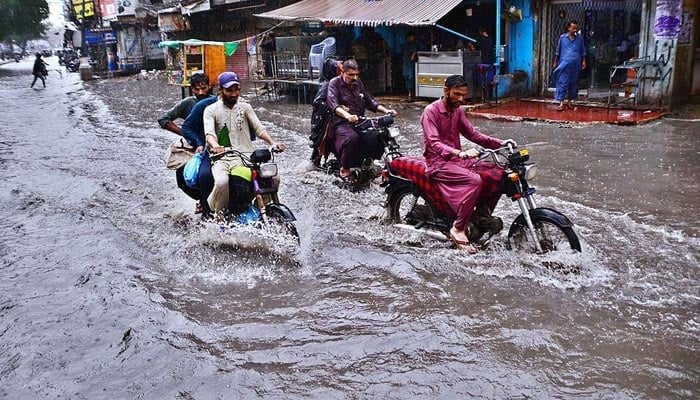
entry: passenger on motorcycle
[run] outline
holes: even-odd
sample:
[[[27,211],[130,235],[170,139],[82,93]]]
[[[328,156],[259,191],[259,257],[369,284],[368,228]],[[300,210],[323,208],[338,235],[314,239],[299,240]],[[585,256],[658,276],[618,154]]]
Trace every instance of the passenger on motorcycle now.
[[[251,152],[255,150],[250,136],[251,128],[255,135],[271,145],[276,146],[282,151],[286,148],[284,144],[274,141],[262,124],[250,104],[238,100],[240,93],[240,83],[236,73],[226,71],[220,74],[218,78],[219,92],[219,99],[204,110],[204,129],[208,151],[214,155],[225,151],[225,147],[232,147],[241,152]],[[224,211],[228,208],[229,194],[229,172],[232,168],[243,165],[239,157],[226,155],[212,164],[212,174],[214,178],[214,187],[208,199],[208,203],[213,212]]]
[[[366,91],[362,82],[359,77],[359,68],[357,63],[353,58],[343,61],[341,75],[334,78],[329,82],[327,97],[327,105],[335,114],[332,119],[330,136],[332,145],[331,151],[339,159],[341,179],[352,181],[352,168],[360,167],[365,158],[370,157],[377,159],[381,157],[383,150],[380,140],[375,137],[361,136],[352,124],[358,122],[360,116],[364,116],[366,109],[374,112],[389,113],[395,116],[397,112],[381,105]]]
[[[181,129],[183,135],[190,144],[195,147],[195,153],[203,153],[206,142],[204,131],[204,123],[203,119],[204,111],[208,106],[218,101],[218,97],[214,96],[209,96],[197,102],[188,115],[182,125]],[[200,207],[204,218],[209,217],[211,213],[207,200],[214,186],[214,182],[211,170],[211,162],[208,152],[204,152],[203,157],[197,175],[197,185]]]
[[[476,248],[469,242],[465,230],[476,206],[491,214],[501,195],[499,185],[503,175],[503,170],[494,164],[483,162],[477,163],[475,159],[480,153],[474,148],[463,151],[461,147],[460,134],[468,140],[486,148],[494,149],[502,146],[506,142],[483,134],[473,127],[461,107],[468,93],[468,83],[462,75],[452,75],[446,79],[442,97],[425,108],[421,120],[424,136],[424,156],[426,160],[428,174],[454,212],[457,217],[450,231],[450,238],[458,248],[472,254],[477,252]]]
[[[176,119],[186,119],[198,101],[206,98],[211,97],[211,87],[208,76],[203,73],[194,73],[190,78],[190,87],[194,95],[182,99],[166,112],[158,119],[159,126],[179,136],[185,137],[190,145],[197,147],[196,153],[201,152],[203,144],[193,141],[184,134],[182,128],[175,124]],[[197,202],[195,206],[195,212],[199,213],[205,210],[200,200],[200,192],[195,188],[190,188],[186,183],[183,175],[184,165],[176,169],[176,179],[178,187],[186,194]]]

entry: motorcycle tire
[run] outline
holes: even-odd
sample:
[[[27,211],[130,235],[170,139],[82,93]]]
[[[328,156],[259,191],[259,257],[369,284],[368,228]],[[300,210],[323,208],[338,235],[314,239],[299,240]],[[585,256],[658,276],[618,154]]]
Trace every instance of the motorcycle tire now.
[[[300,237],[296,228],[293,222],[287,220],[284,215],[281,211],[277,209],[272,208],[268,210],[267,216],[269,223],[274,224],[280,228],[282,234],[292,237],[296,239],[297,243],[300,242]]]
[[[399,189],[390,195],[387,203],[390,222],[397,223],[402,223],[411,225],[415,225],[422,222],[431,222],[436,221],[437,213],[434,207],[420,194],[416,194],[414,188],[410,187],[405,187]]]
[[[569,248],[580,252],[581,250],[579,239],[571,226],[566,226],[555,219],[540,215],[532,215],[532,221],[538,236],[537,238],[544,253]],[[536,247],[532,242],[528,234],[528,229],[521,216],[512,225],[509,232],[509,245],[511,249],[522,251],[536,252]]]

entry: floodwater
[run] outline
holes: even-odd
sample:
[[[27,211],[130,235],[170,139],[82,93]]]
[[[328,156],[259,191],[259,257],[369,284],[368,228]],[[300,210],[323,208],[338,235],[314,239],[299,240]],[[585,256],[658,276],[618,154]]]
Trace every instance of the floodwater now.
[[[179,91],[153,75],[82,83],[77,74],[60,73],[54,57],[46,89],[29,89],[31,60],[0,66],[1,104],[6,120],[0,135],[0,236],[0,395],[10,398],[136,399],[322,398],[327,399],[404,398],[697,398],[699,394],[699,245],[698,122],[664,120],[640,126],[562,125],[473,120],[483,132],[531,144],[531,158],[539,164],[539,204],[558,209],[571,218],[584,247],[582,254],[525,255],[511,253],[499,246],[474,256],[462,255],[446,243],[383,225],[382,190],[376,185],[356,195],[334,186],[330,177],[306,170],[309,105],[251,99],[271,134],[290,147],[278,160],[282,173],[281,200],[295,212],[301,239],[298,247],[252,228],[222,233],[196,219],[192,202],[176,188],[174,173],[164,168],[164,152],[174,136],[158,127],[156,118],[179,99]],[[407,154],[420,154],[419,105],[398,104],[398,123],[404,134],[400,143]],[[514,204],[502,199],[496,211],[508,224],[517,215]],[[581,270],[576,274],[547,269],[552,262]]]

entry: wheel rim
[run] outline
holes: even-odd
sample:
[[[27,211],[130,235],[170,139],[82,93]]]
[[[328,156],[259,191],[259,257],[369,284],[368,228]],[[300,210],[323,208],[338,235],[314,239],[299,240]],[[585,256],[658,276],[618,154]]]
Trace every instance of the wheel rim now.
[[[398,223],[405,223],[412,224],[421,221],[431,221],[435,219],[435,214],[432,208],[422,196],[416,196],[413,192],[406,191],[398,195],[393,207],[392,214],[393,220]]]
[[[561,227],[549,221],[542,220],[532,221],[537,235],[537,239],[543,252],[546,253],[563,249],[567,249],[571,247],[568,235]],[[521,225],[517,231],[511,235],[511,242],[514,248],[518,250],[525,250],[532,251],[537,247],[532,242],[528,234],[528,230],[525,225]]]

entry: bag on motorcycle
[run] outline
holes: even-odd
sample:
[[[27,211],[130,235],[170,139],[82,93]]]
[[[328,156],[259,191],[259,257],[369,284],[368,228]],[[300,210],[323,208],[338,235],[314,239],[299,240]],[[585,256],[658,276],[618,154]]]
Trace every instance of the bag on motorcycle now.
[[[239,214],[248,208],[254,196],[253,187],[252,182],[243,177],[231,174],[229,177],[229,211],[235,214]]]
[[[201,164],[204,153],[197,153],[186,163],[183,172],[183,177],[185,182],[188,186],[193,188],[197,186],[198,182],[198,174],[199,168]]]
[[[184,138],[177,138],[170,146],[166,154],[166,167],[169,169],[178,169],[189,162],[195,154],[195,148],[189,145]]]

